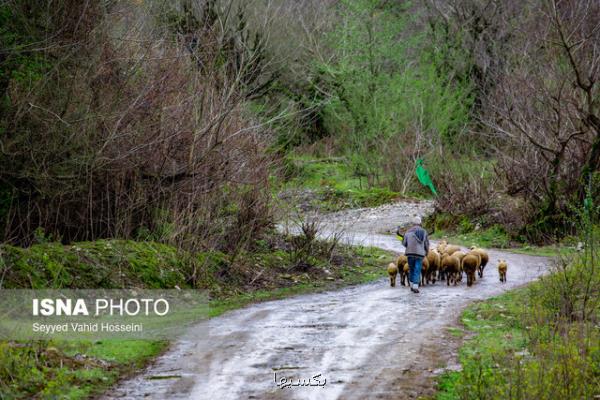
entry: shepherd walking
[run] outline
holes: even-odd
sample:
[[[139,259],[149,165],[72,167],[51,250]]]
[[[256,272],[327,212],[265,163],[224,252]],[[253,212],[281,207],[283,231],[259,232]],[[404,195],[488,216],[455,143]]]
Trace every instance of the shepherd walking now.
[[[429,250],[429,242],[428,235],[424,228],[421,225],[421,218],[417,216],[413,221],[414,225],[406,231],[403,240],[403,244],[406,248],[405,253],[408,259],[410,288],[413,293],[419,293],[419,286],[421,275],[421,271],[423,259],[427,254]]]

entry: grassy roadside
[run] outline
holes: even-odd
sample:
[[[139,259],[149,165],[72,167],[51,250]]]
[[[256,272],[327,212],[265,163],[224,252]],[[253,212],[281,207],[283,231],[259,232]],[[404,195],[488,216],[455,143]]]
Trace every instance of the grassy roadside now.
[[[438,230],[430,236],[432,240],[437,240],[446,239],[450,243],[468,247],[474,245],[485,248],[493,248],[502,249],[509,252],[521,254],[549,257],[571,257],[577,253],[576,243],[568,240],[555,245],[541,246],[537,246],[518,243],[510,240],[510,238],[502,228],[498,226],[493,226],[486,229],[476,230],[464,233],[455,232],[443,230]]]
[[[487,229],[480,229],[462,233],[460,232],[438,229],[431,235],[431,239],[436,240],[446,239],[450,243],[468,247],[475,245],[486,248],[500,248],[505,249],[512,246],[510,240],[507,234],[498,226],[495,226]]]
[[[598,327],[583,321],[548,321],[547,289],[542,281],[469,306],[462,315],[461,320],[469,334],[459,352],[459,359],[463,370],[456,372],[447,372],[439,378],[436,400],[479,399],[593,399],[600,395],[600,334]]]
[[[370,281],[384,276],[386,263],[393,259],[393,255],[378,249],[337,246],[333,251],[330,243],[314,242],[310,253],[304,253],[305,243],[299,243],[292,238],[272,237],[258,241],[255,248],[232,257],[219,252],[192,254],[183,253],[167,245],[149,242],[106,240],[64,246],[57,243],[44,243],[25,249],[0,245],[0,267],[4,288],[108,288],[131,287],[148,288],[195,287],[210,291],[209,316],[214,317],[230,310],[242,307],[254,302],[276,299]],[[133,373],[169,347],[167,341],[119,340],[107,340],[94,342],[54,341],[0,342],[0,399],[86,399],[101,393],[122,378]],[[190,280],[191,275],[197,276],[195,281]]]
[[[464,311],[461,317],[461,322],[467,331],[471,332],[473,336],[467,339],[459,352],[459,359],[463,370],[448,372],[441,376],[438,382],[439,393],[435,396],[437,400],[452,400],[461,399],[472,394],[476,399],[481,393],[483,380],[499,372],[495,359],[510,354],[516,354],[523,351],[527,347],[522,327],[518,320],[519,309],[521,302],[525,300],[525,289],[518,289],[496,297],[473,304]],[[475,391],[467,393],[474,386]]]
[[[358,256],[363,260],[363,264],[359,266],[349,266],[341,270],[339,276],[332,280],[320,280],[309,282],[299,282],[293,286],[263,290],[259,290],[247,293],[241,293],[220,299],[214,299],[210,301],[209,317],[216,317],[228,311],[240,308],[253,303],[263,301],[275,300],[302,294],[312,293],[330,290],[334,290],[346,286],[371,282],[387,275],[383,266],[395,260],[395,255],[377,248],[363,247],[356,247],[354,250]]]

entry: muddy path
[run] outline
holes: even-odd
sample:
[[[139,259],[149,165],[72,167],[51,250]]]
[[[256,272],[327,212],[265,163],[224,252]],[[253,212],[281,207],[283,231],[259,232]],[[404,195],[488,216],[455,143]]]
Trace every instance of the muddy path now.
[[[473,301],[490,297],[535,279],[546,271],[548,262],[545,258],[521,255],[490,250],[490,262],[482,279],[469,289],[464,282],[456,287],[438,283],[423,288],[420,294],[413,294],[405,287],[390,288],[387,279],[339,290],[256,304],[207,321],[190,333],[190,337],[175,343],[172,349],[141,374],[126,381],[106,395],[105,399],[394,399],[413,398],[433,393],[432,378],[455,358],[457,344],[446,329],[455,324],[462,308]],[[379,208],[348,211],[331,215],[321,220],[324,233],[343,230],[345,242],[382,247],[389,250],[402,251],[402,246],[394,236],[384,234],[413,216],[427,214],[431,209],[430,203],[400,203]],[[498,258],[505,258],[509,265],[507,284],[499,284],[496,268]],[[307,386],[288,386],[282,379],[306,379]]]

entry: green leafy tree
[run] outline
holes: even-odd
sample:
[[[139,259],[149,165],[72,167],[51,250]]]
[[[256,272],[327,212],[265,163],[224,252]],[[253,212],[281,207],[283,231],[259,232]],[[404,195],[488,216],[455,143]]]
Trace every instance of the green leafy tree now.
[[[368,177],[371,184],[380,182],[382,172],[412,171],[417,157],[428,151],[433,146],[450,140],[460,132],[468,120],[471,101],[468,87],[458,87],[439,75],[431,52],[421,47],[426,38],[423,29],[416,28],[408,6],[392,5],[374,0],[343,1],[340,6],[341,22],[328,38],[332,53],[330,61],[318,65],[319,71],[325,78],[331,96],[323,111],[328,130],[337,134],[350,158],[357,173]],[[403,168],[391,168],[390,160]]]

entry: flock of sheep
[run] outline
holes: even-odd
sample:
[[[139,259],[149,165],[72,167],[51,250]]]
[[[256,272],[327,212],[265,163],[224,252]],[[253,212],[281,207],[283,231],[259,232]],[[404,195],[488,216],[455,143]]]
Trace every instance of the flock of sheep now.
[[[436,280],[446,280],[448,286],[451,282],[455,285],[463,280],[463,271],[467,277],[467,286],[472,286],[476,279],[476,273],[483,278],[483,271],[489,261],[489,254],[483,249],[472,246],[469,252],[463,252],[459,246],[448,244],[446,240],[442,240],[435,249],[430,249],[426,257],[423,258],[421,274],[421,285],[425,285],[431,283],[435,284]],[[395,263],[390,263],[387,269],[390,279],[390,283],[393,288],[396,284],[396,277],[399,273],[402,286],[411,284],[408,281],[409,270],[407,257],[404,255],[400,255]],[[498,269],[500,282],[506,282],[507,264],[505,260],[499,260]]]

